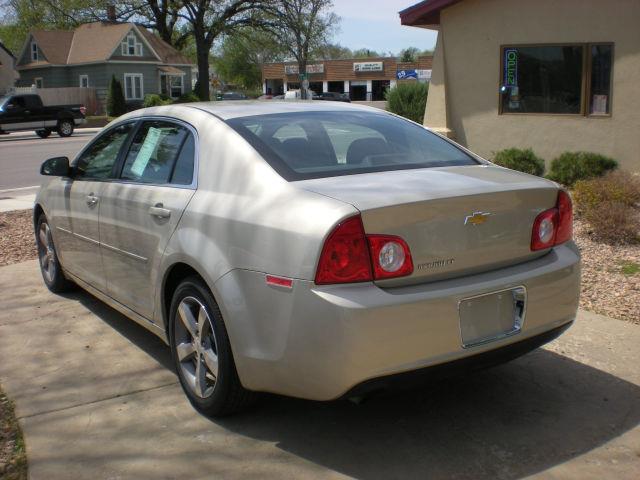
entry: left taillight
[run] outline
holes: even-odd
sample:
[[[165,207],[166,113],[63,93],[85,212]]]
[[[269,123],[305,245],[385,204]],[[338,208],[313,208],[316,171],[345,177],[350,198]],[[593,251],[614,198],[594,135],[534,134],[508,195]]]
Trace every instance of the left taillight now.
[[[406,242],[401,237],[386,235],[366,235],[360,215],[356,215],[345,220],[336,226],[327,238],[323,246],[316,273],[315,284],[335,284],[361,282],[393,278],[409,275],[413,272],[413,265],[410,251]]]
[[[573,221],[572,204],[571,200],[567,192],[559,190],[557,199],[556,206],[540,213],[536,218],[533,225],[531,241],[531,251],[547,249],[571,240],[572,236],[572,225]]]

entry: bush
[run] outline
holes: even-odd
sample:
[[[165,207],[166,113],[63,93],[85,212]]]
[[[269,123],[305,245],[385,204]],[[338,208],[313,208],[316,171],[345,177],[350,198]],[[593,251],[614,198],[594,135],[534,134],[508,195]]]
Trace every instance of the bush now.
[[[602,177],[586,180],[580,180],[575,183],[573,191],[573,196],[576,206],[576,211],[581,214],[586,212],[605,202],[610,202],[619,203],[631,207],[640,208],[640,176],[622,171],[614,171]]]
[[[573,186],[576,181],[595,177],[599,177],[610,171],[615,170],[618,166],[617,161],[600,154],[589,152],[565,152],[551,162],[549,174],[547,178],[560,183],[569,187]]]
[[[200,101],[200,98],[193,92],[187,92],[189,93],[185,93],[175,100],[172,102],[175,104],[198,102]]]
[[[148,94],[144,96],[143,107],[150,107],[166,105],[172,103],[170,99],[162,98],[167,96],[155,94]]]
[[[523,150],[515,148],[508,148],[500,151],[496,153],[493,162],[504,167],[533,175],[540,176],[544,174],[545,165],[544,160],[534,154],[533,150],[529,148]]]
[[[584,217],[592,229],[595,238],[606,243],[615,244],[633,243],[640,240],[640,210],[620,202],[609,201],[605,201],[590,208],[585,212]]]
[[[428,83],[411,82],[399,84],[397,86],[386,91],[385,96],[387,103],[387,110],[391,112],[402,116],[420,124],[424,123],[423,122],[428,92]]]
[[[127,107],[123,92],[122,86],[121,82],[116,79],[113,75],[109,87],[107,98],[107,114],[112,117],[117,117],[127,112]]]

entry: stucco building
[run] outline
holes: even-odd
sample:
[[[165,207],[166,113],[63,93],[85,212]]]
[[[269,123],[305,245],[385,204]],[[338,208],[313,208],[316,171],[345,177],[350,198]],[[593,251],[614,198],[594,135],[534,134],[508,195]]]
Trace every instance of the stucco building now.
[[[432,75],[424,124],[448,135],[487,158],[491,158],[494,151],[509,147],[531,147],[548,161],[565,150],[582,150],[598,152],[615,158],[627,169],[640,172],[640,1],[634,0],[428,0],[416,4],[400,12],[401,24],[437,30],[438,38],[434,54]]]

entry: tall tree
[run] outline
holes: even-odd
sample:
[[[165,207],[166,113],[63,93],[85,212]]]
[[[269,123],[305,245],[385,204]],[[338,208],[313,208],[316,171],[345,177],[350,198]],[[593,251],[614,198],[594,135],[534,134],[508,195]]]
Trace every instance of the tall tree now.
[[[401,49],[400,56],[400,62],[416,62],[417,58],[420,53],[419,49],[415,47],[409,47],[402,50]]]
[[[265,27],[289,53],[296,61],[298,65],[298,71],[301,76],[305,74],[311,52],[319,50],[322,46],[326,45],[334,32],[338,28],[339,17],[330,10],[333,5],[332,0],[273,0],[270,5],[270,14]],[[301,89],[302,98],[306,98],[306,89]]]
[[[372,50],[366,48],[362,48],[353,51],[353,58],[365,58],[380,57],[384,56],[384,53],[382,53]]]
[[[256,23],[255,14],[262,8],[266,7],[266,0],[183,0],[183,8],[180,12],[180,16],[189,23],[189,28],[195,42],[198,71],[198,90],[197,95],[203,100],[209,100],[209,54],[215,40],[223,34],[232,32],[243,26],[249,26]]]

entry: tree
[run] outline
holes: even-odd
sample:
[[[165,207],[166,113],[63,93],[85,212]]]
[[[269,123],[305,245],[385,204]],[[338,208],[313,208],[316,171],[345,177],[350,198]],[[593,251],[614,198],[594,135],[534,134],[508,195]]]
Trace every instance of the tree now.
[[[198,70],[198,84],[199,90],[197,94],[202,100],[209,100],[209,54],[215,40],[225,33],[230,33],[244,26],[250,26],[256,23],[254,16],[258,10],[266,6],[266,0],[183,0],[183,8],[180,12],[180,17],[189,23],[189,28],[195,42]]]
[[[326,44],[338,25],[339,17],[329,10],[333,5],[332,0],[274,0],[270,6],[269,16],[264,27],[272,34],[279,44],[284,46],[288,52],[297,62],[299,75],[305,74],[311,52],[317,51]],[[302,89],[302,98],[306,98],[306,90]]]
[[[114,117],[116,117],[126,113],[126,105],[121,82],[116,79],[114,74],[110,82],[107,99],[107,115]]]
[[[219,54],[215,61],[216,72],[225,82],[238,84],[248,89],[260,87],[262,77],[261,64],[284,60],[286,55],[285,49],[280,45],[266,32],[253,28],[245,28],[226,36],[219,50]]]
[[[311,54],[312,57],[325,60],[346,59],[354,58],[353,52],[348,48],[342,46],[338,44],[333,44],[329,43],[321,46]]]
[[[353,58],[362,58],[381,57],[385,54],[375,51],[364,48],[361,48],[353,51]]]
[[[403,49],[400,53],[400,57],[399,62],[410,62],[412,63],[417,61],[417,57],[420,55],[420,50],[415,47],[410,47]]]

